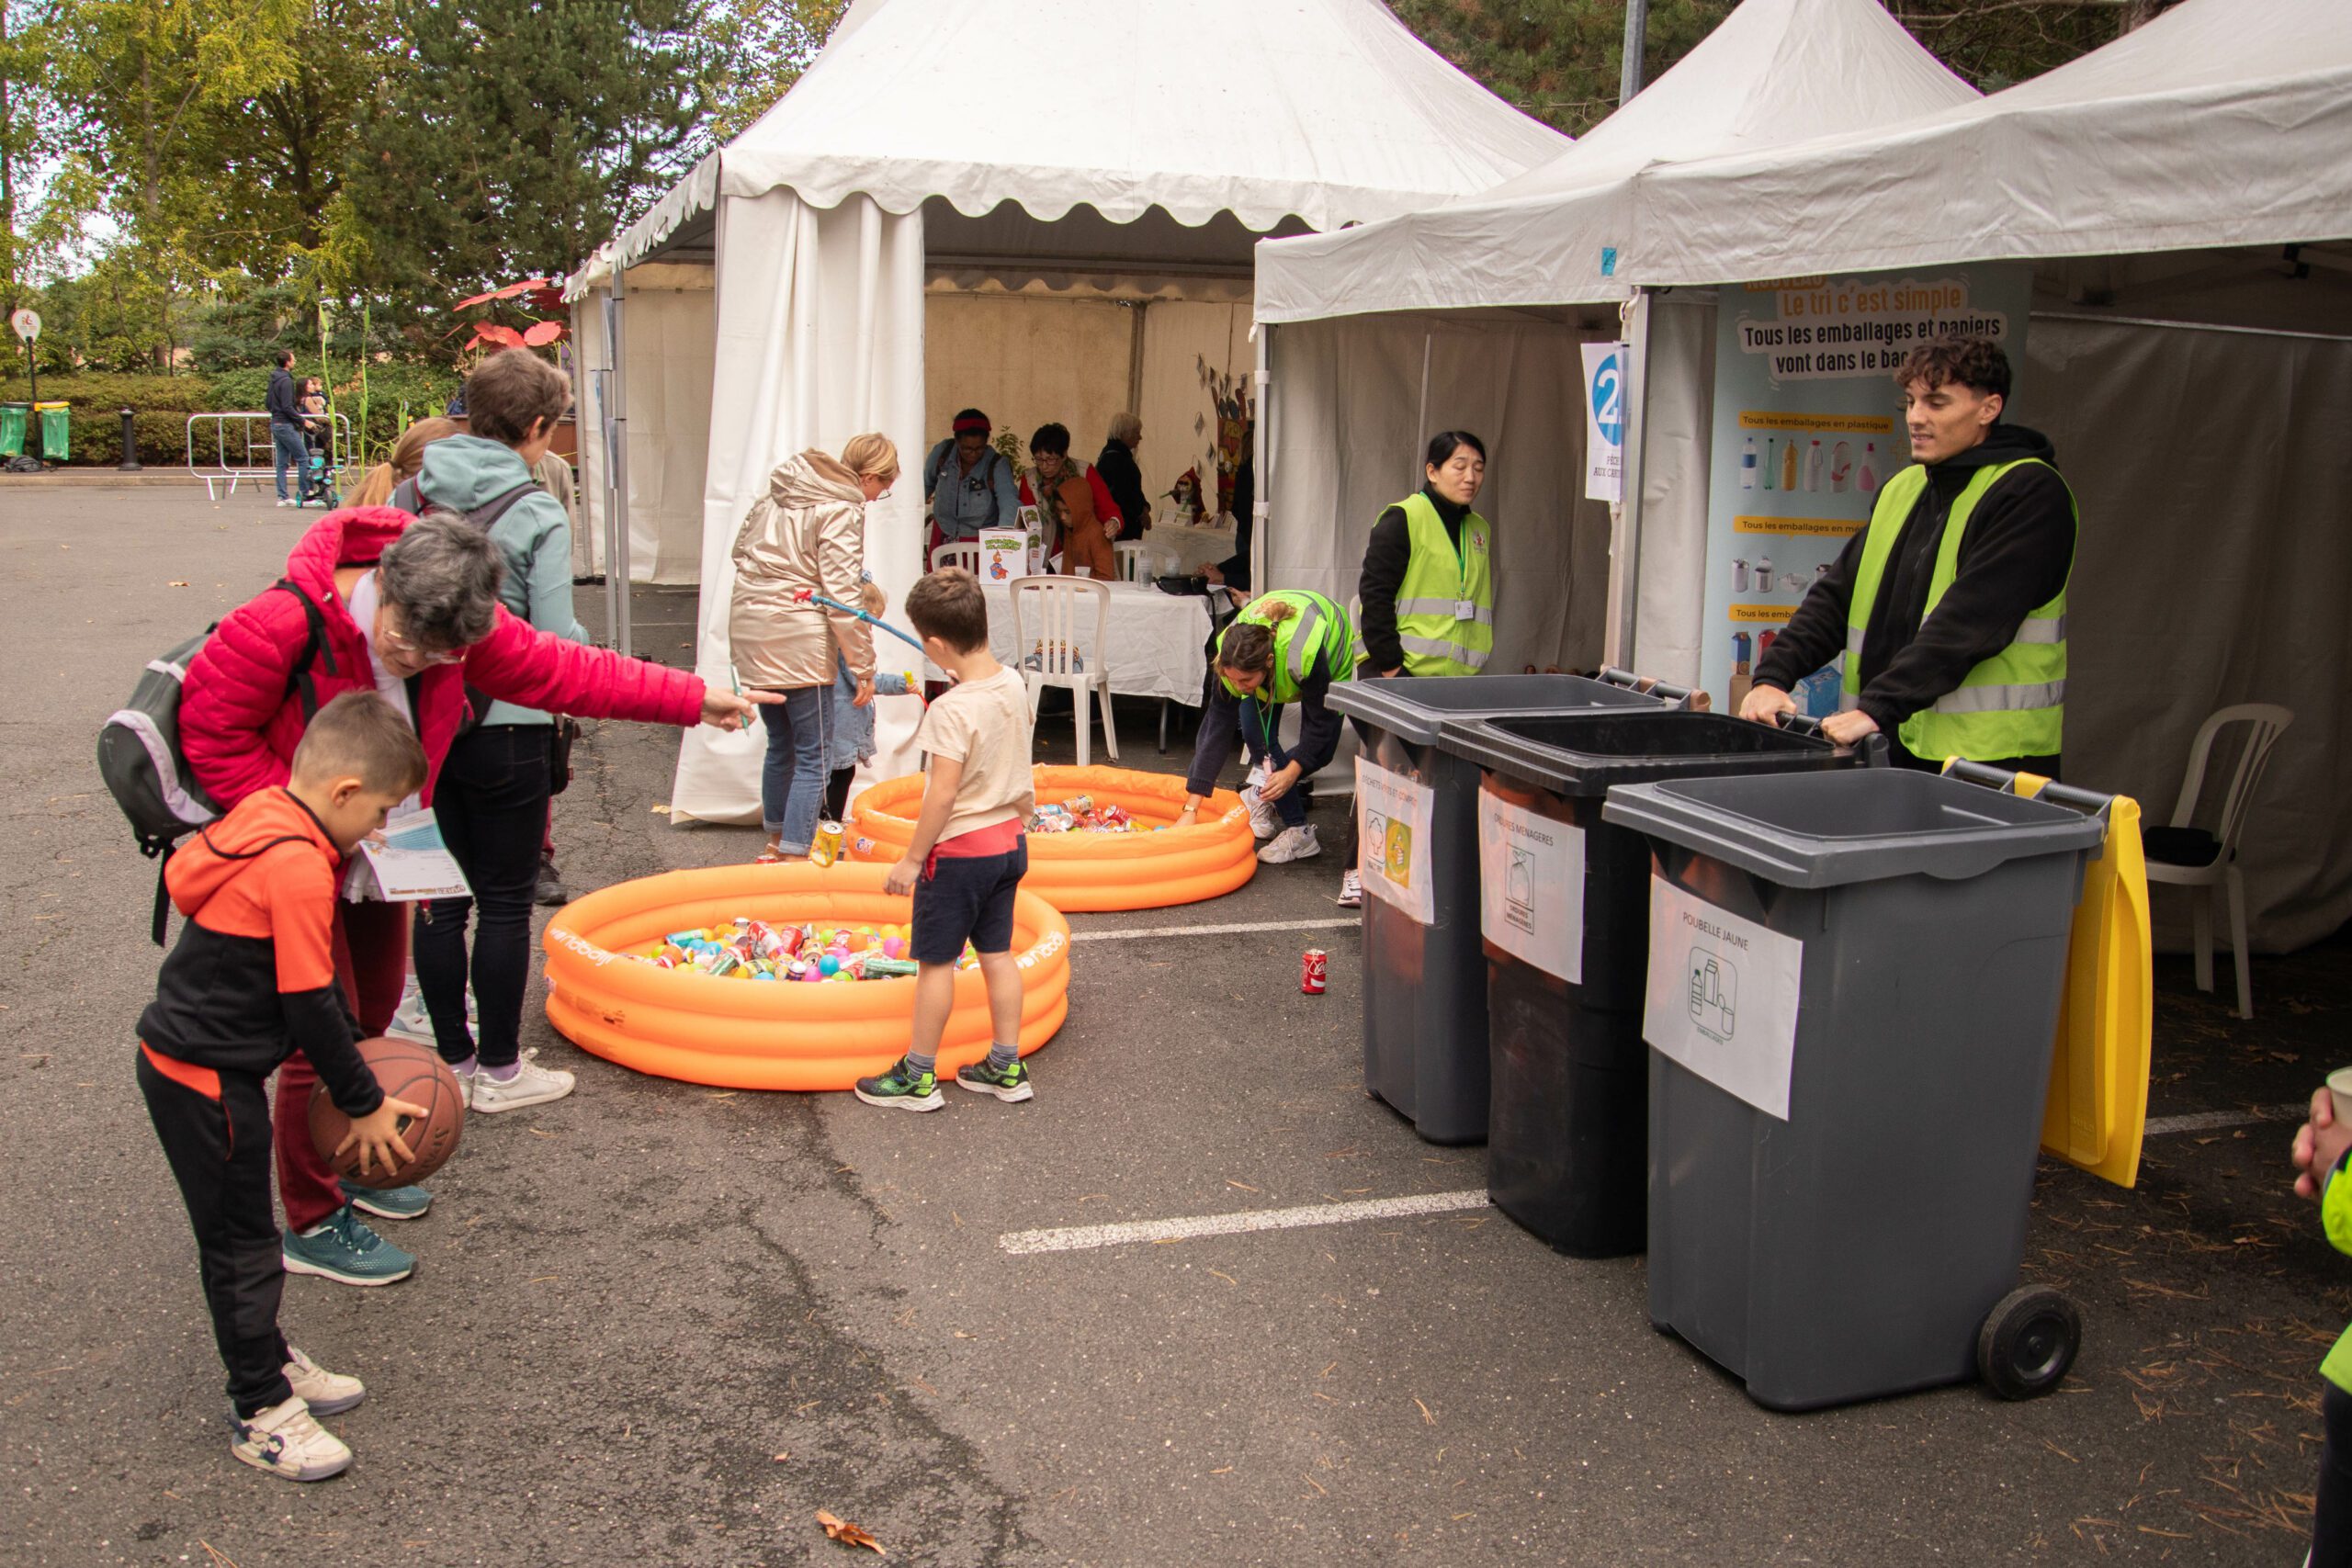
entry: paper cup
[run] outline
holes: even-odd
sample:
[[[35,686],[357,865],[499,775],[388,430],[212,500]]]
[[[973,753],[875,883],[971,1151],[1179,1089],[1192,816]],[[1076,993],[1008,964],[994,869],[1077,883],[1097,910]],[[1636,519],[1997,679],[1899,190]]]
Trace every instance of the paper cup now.
[[[2326,1083],[2331,1099],[2335,1122],[2340,1125],[2352,1125],[2352,1067],[2338,1068],[2329,1075]]]

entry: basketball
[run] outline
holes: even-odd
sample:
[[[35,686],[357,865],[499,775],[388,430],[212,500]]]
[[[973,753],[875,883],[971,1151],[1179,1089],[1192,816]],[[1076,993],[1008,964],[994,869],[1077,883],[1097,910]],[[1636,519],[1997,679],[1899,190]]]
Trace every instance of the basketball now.
[[[390,1037],[373,1037],[358,1041],[357,1049],[387,1097],[427,1108],[424,1118],[401,1116],[397,1129],[413,1154],[413,1159],[388,1170],[380,1165],[364,1172],[359,1168],[360,1149],[356,1144],[339,1156],[335,1152],[351,1132],[351,1119],[334,1106],[322,1081],[314,1089],[309,1110],[310,1131],[318,1152],[341,1177],[381,1190],[420,1181],[438,1168],[458,1146],[464,1114],[460,1087],[454,1073],[431,1045]]]

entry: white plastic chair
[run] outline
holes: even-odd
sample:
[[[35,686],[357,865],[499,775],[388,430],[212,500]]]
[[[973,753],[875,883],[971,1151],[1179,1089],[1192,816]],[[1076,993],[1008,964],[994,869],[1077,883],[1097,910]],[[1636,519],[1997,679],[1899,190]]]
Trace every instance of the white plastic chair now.
[[[947,542],[936,547],[930,554],[930,570],[936,571],[946,566],[956,566],[978,576],[981,560],[981,550],[978,542]]]
[[[2148,881],[2204,889],[2193,910],[2197,987],[2213,991],[2212,953],[2215,908],[2226,897],[2237,988],[2237,1018],[2253,1018],[2245,889],[2237,858],[2250,807],[2277,740],[2294,719],[2292,710],[2278,705],[2249,704],[2223,707],[2202,724],[2193,742],[2179,797],[2168,827],[2146,832],[2146,874]],[[2229,781],[2216,831],[2207,832],[2192,825],[2216,736],[2233,723],[2249,727]]]
[[[1117,541],[1114,543],[1116,571],[1119,579],[1125,581],[1144,581],[1148,575],[1148,559],[1146,544],[1139,541]]]
[[[1102,654],[1108,644],[1109,584],[1100,581],[1058,574],[1016,578],[1011,584],[1014,661],[1025,675],[1033,722],[1045,686],[1060,686],[1072,692],[1078,766],[1089,766],[1091,752],[1090,691],[1099,697],[1106,750],[1114,761],[1119,759],[1107,665]],[[1093,622],[1091,662],[1080,656],[1078,635],[1091,598]]]

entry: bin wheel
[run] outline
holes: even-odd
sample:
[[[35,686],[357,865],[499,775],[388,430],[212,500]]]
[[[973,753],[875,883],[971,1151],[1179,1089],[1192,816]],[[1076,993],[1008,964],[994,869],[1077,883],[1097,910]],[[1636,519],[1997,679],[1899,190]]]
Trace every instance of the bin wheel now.
[[[2048,1287],[2030,1286],[2016,1290],[1996,1305],[1980,1328],[1976,1356],[1980,1378],[1996,1395],[2007,1400],[2023,1400],[2045,1394],[2059,1386],[2081,1347],[2081,1321],[2078,1309],[2069,1298]]]

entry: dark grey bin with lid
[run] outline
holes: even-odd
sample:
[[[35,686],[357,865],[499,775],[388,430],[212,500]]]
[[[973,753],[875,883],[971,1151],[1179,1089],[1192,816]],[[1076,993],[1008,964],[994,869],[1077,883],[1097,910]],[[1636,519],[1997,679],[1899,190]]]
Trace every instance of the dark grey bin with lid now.
[[[1517,842],[1546,880],[1566,874],[1558,849],[1529,847],[1525,834],[1541,834],[1555,846],[1573,833],[1580,840],[1583,882],[1557,902],[1532,888],[1525,904],[1481,886],[1491,1077],[1487,1178],[1490,1199],[1512,1219],[1558,1250],[1580,1258],[1638,1253],[1645,1245],[1648,1059],[1640,1016],[1646,965],[1650,846],[1642,833],[1602,821],[1603,796],[1612,785],[1668,778],[1816,770],[1853,763],[1858,753],[1835,747],[1809,722],[1777,728],[1711,713],[1607,708],[1579,713],[1449,720],[1442,728],[1444,748],[1480,766],[1480,832],[1494,807],[1523,813]]]
[[[2018,1359],[2011,1395],[2045,1392],[2062,1378],[2080,1333],[2072,1307],[2050,1292],[2016,1292],[2073,914],[2086,860],[2106,830],[2081,805],[2106,800],[2054,785],[2037,800],[1907,769],[1661,782],[1611,789],[1603,819],[1647,834],[1656,852],[1657,908],[1685,894],[1701,909],[1650,952],[1649,1316],[1740,1378],[1758,1403],[1780,1410],[1820,1407],[1969,1379],[1996,1338]],[[1801,942],[1785,1059],[1759,1000],[1773,939]],[[1785,1120],[1718,1085],[1745,1074],[1750,1092],[1785,1060]],[[1712,961],[1737,940],[1757,973],[1740,982],[1736,1022]],[[1679,1013],[1713,1016],[1703,1046]]]
[[[1658,711],[1689,699],[1683,688],[1640,689],[1635,676],[1611,670],[1597,680],[1566,674],[1378,679],[1332,683],[1329,705],[1360,721],[1364,761],[1427,787],[1433,796],[1429,851],[1434,923],[1424,926],[1367,888],[1363,905],[1363,1032],[1366,1089],[1411,1122],[1423,1139],[1442,1144],[1475,1143],[1487,1136],[1489,1078],[1485,961],[1480,951],[1476,800],[1479,769],[1440,744],[1445,720],[1484,715],[1537,715],[1605,708]]]

